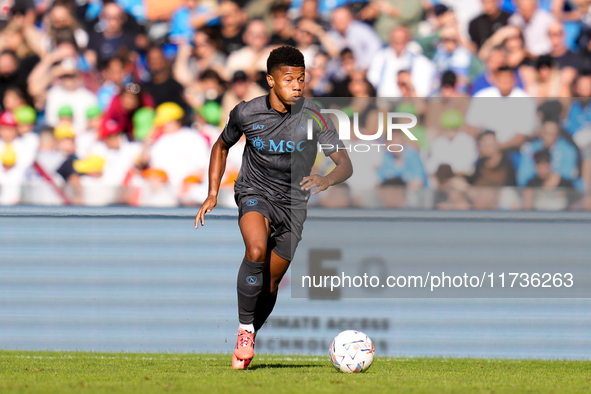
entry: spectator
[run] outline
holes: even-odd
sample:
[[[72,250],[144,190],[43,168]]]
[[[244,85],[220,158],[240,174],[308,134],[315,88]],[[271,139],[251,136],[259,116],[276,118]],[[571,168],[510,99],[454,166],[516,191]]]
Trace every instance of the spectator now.
[[[382,207],[388,209],[400,209],[407,208],[406,185],[403,179],[399,177],[396,178],[388,179],[379,185],[378,194]]]
[[[104,124],[101,134],[101,139],[92,146],[86,159],[74,161],[74,168],[77,173],[87,175],[80,178],[80,186],[82,190],[82,200],[85,205],[106,205],[120,202],[120,189],[128,184],[135,165],[141,154],[142,145],[137,142],[129,142],[125,135],[121,134],[122,126],[111,120]]]
[[[119,58],[112,58],[107,61],[105,65],[101,69],[101,73],[103,78],[103,82],[100,86],[97,92],[98,106],[103,110],[109,106],[113,98],[120,93],[120,89],[123,85],[126,78],[125,71],[125,62]]]
[[[443,133],[433,140],[431,148],[431,153],[426,165],[427,173],[433,175],[435,174],[441,165],[445,164],[449,165],[455,175],[471,175],[473,172],[478,153],[476,144],[473,137],[460,129],[463,127],[463,117],[462,113],[456,110],[447,110],[441,115],[440,124]]]
[[[309,97],[320,97],[327,96],[331,87],[328,74],[326,71],[327,63],[329,62],[329,58],[327,54],[322,52],[317,53],[311,66],[306,68],[306,70],[310,77],[309,81],[306,83],[305,88],[304,96]]]
[[[71,11],[71,2],[62,0],[56,0],[52,5],[47,18],[48,22],[45,31],[41,36],[37,44],[43,53],[51,52],[56,49],[60,42],[64,33],[71,34],[78,49],[84,49],[88,46],[89,40],[89,35],[77,22]]]
[[[560,136],[560,128],[558,124],[554,122],[548,121],[542,125],[539,138],[523,146],[521,153],[521,159],[517,175],[517,182],[518,186],[526,186],[530,180],[536,176],[536,169],[534,155],[538,152],[544,149],[548,149],[551,157],[550,163],[552,172],[558,174],[552,177],[557,185],[561,177],[574,183],[579,176],[578,159],[578,151],[573,145]]]
[[[483,44],[500,28],[507,25],[510,15],[509,13],[499,8],[498,0],[482,0],[483,13],[471,21],[469,25],[469,34],[472,42],[479,51]]]
[[[351,10],[346,6],[335,9],[332,15],[332,28],[329,32],[329,37],[339,50],[350,47],[356,60],[358,68],[366,70],[368,69],[377,53],[382,46],[382,42],[372,28],[362,22],[355,20]]]
[[[34,157],[39,148],[40,142],[39,136],[34,130],[37,119],[37,112],[30,106],[26,105],[22,105],[14,109],[14,115],[17,122],[17,129],[19,137],[23,142],[24,145],[28,147],[30,154]]]
[[[357,98],[366,98],[375,97],[375,90],[369,81],[365,77],[365,72],[361,71],[354,72],[350,81],[348,85],[349,96]]]
[[[193,84],[194,88],[188,89],[186,91],[186,96],[192,108],[196,108],[201,107],[207,101],[214,101],[219,104],[222,102],[227,88],[225,81],[214,70],[208,69],[203,72],[198,80]]]
[[[495,75],[500,68],[506,66],[506,58],[507,54],[504,46],[500,45],[491,49],[486,60],[486,71],[477,77],[472,83],[471,90],[473,96],[483,89],[490,87],[495,85],[493,75]],[[515,73],[515,79],[516,87],[523,88],[521,79],[518,73]]]
[[[418,97],[415,89],[412,83],[411,72],[408,70],[400,70],[398,73],[397,84],[400,90],[401,97],[406,98],[414,98]]]
[[[20,87],[13,85],[7,88],[5,92],[2,104],[3,109],[7,111],[14,112],[17,108],[28,104],[28,98],[24,91]]]
[[[476,163],[474,173],[470,179],[470,183],[476,186],[516,186],[516,176],[515,169],[511,161],[505,153],[501,150],[495,134],[493,131],[487,130],[479,135],[478,140],[479,157]]]
[[[409,27],[410,31],[415,32],[418,24],[423,16],[423,7],[421,1],[417,0],[373,0],[361,11],[360,16],[363,20],[375,20],[374,29],[384,42],[388,41],[391,30],[396,27],[401,26]]]
[[[514,70],[508,66],[503,66],[498,68],[496,72],[493,75],[493,85],[487,88],[481,89],[473,97],[529,97],[524,90],[517,86],[516,81],[516,76]]]
[[[154,125],[153,123],[155,115],[155,110],[150,107],[143,107],[136,111],[132,119],[133,125],[133,130],[134,140],[139,141],[144,141],[150,136],[154,129]]]
[[[83,86],[79,73],[75,66],[73,59],[67,58],[62,60],[57,83],[47,91],[47,97],[45,109],[45,115],[47,124],[51,126],[56,126],[59,122],[59,108],[66,106],[70,106],[73,111],[73,124],[75,132],[83,132],[86,128],[86,111],[91,107],[96,105],[96,96],[90,91]]]
[[[468,196],[468,184],[464,178],[459,176],[455,176],[450,165],[446,164],[443,164],[439,166],[435,175],[437,186],[435,197],[435,208],[443,210],[466,210],[471,209],[472,205]]]
[[[509,18],[509,24],[517,27],[523,31],[525,46],[526,50],[534,57],[549,53],[553,49],[548,32],[550,26],[556,22],[556,18],[550,13],[538,7],[537,0],[517,0],[518,11]]]
[[[0,158],[2,162],[2,169],[0,169],[0,205],[12,205],[20,203],[21,193],[21,187],[25,179],[26,170],[32,165],[35,155],[35,151],[22,139],[18,135],[16,119],[12,113],[5,111],[0,114]]]
[[[587,36],[589,32],[588,30],[591,23],[589,16],[590,7],[591,5],[588,0],[577,1],[565,0],[553,0],[550,7],[552,12],[558,20],[564,23],[565,34],[564,35],[564,39],[568,48],[578,53],[578,46],[581,42],[586,40],[585,36]]]
[[[243,47],[245,43],[243,42],[244,27],[246,20],[246,15],[240,6],[233,0],[221,0],[220,5],[219,12],[221,16],[221,23],[218,28],[218,35],[221,39],[223,51],[228,54]]]
[[[524,209],[563,209],[567,207],[568,203],[568,196],[553,193],[548,196],[548,192],[556,191],[557,188],[566,189],[572,189],[573,185],[572,181],[562,178],[560,174],[553,171],[551,160],[551,154],[549,149],[545,148],[532,155],[535,162],[535,176],[527,182],[527,188],[523,191],[524,205]],[[534,192],[533,188],[542,189]]]
[[[230,109],[238,102],[267,93],[266,55],[272,45],[294,44],[304,55],[306,66],[306,97],[343,97],[344,112],[357,112],[361,133],[375,133],[380,111],[410,112],[419,120],[412,130],[418,141],[404,141],[402,154],[385,152],[355,161],[357,180],[317,201],[331,206],[377,206],[416,207],[430,204],[405,168],[411,161],[430,175],[429,183],[440,182],[440,196],[434,204],[441,209],[514,209],[522,204],[518,194],[502,203],[513,184],[528,186],[518,175],[536,177],[535,152],[549,148],[551,170],[578,188],[591,184],[591,56],[591,24],[586,16],[589,1],[553,0],[517,0],[519,8],[514,16],[508,0],[500,4],[493,0],[446,0],[430,2],[415,0],[372,0],[368,2],[297,0],[287,6],[281,2],[222,0],[218,3],[178,0],[170,23],[146,19],[146,6],[118,0],[89,1],[54,0],[49,7],[43,0],[33,9],[5,16],[6,26],[0,33],[0,105],[16,117],[17,136],[10,139],[11,125],[3,125],[6,142],[0,142],[0,184],[6,185],[6,179],[20,177],[9,200],[19,202],[21,185],[27,186],[27,202],[61,203],[58,195],[30,164],[37,158],[55,183],[74,193],[74,202],[101,205],[112,203],[167,206],[199,203],[207,192],[205,171],[211,142],[217,138]],[[231,186],[238,172],[245,143],[243,139],[230,155],[219,203],[233,206]],[[564,128],[555,139],[550,131],[542,130],[538,139],[533,135],[539,119],[546,129],[563,122]],[[141,155],[136,140],[146,144],[143,164],[121,153],[121,149]],[[70,156],[68,182],[56,172],[73,149],[76,158]],[[68,130],[74,137],[54,139],[54,127]],[[155,106],[174,102],[183,109],[164,105],[154,127]],[[403,98],[393,102],[367,99],[375,96]],[[182,143],[192,146],[198,157],[190,157]],[[378,179],[380,165],[393,173]],[[481,58],[486,64],[485,72],[477,76]],[[31,194],[29,184],[40,188]],[[578,150],[585,153],[581,165]],[[566,96],[548,101],[548,96]],[[465,124],[456,122],[465,114]],[[185,114],[180,125],[177,114]],[[352,139],[352,147],[363,142]],[[129,82],[142,80],[144,86]],[[424,174],[421,188],[427,187]]]
[[[297,24],[297,28],[294,32],[293,38],[294,38],[297,48],[303,53],[305,62],[307,68],[311,67],[315,56],[323,49],[328,52],[329,56],[332,57],[338,56],[339,50],[332,41],[329,36],[321,26],[312,20],[307,18],[300,18]],[[318,41],[321,45],[317,45]]]
[[[581,151],[582,158],[581,173],[581,177],[583,185],[583,189],[587,195],[591,187],[591,144],[587,144]]]
[[[538,102],[542,103],[549,97],[570,97],[570,86],[563,83],[559,69],[553,58],[547,55],[543,55],[536,59],[536,78],[528,84],[527,91],[528,95],[534,97],[538,97]]]
[[[355,59],[351,50],[346,48],[341,51],[339,58],[337,60],[340,64],[338,69],[332,72],[332,75],[329,76],[329,82],[332,87],[332,91],[327,95],[333,97],[349,97],[350,95],[348,88],[349,83],[353,74],[356,70]]]
[[[234,74],[230,83],[230,87],[222,99],[222,111],[221,118],[225,121],[228,117],[231,110],[242,101],[249,101],[266,93],[260,86],[252,81],[244,71],[236,71]]]
[[[63,106],[58,109],[58,123],[65,123],[72,124],[73,120],[73,110],[71,106],[67,105]]]
[[[61,76],[66,73],[76,69],[80,60],[75,45],[69,42],[63,42],[54,51],[43,56],[41,60],[33,69],[26,79],[27,91],[34,102],[34,107],[41,112],[45,106],[47,97],[47,91],[52,84],[58,84]]]
[[[293,24],[288,15],[289,6],[284,3],[276,3],[271,6],[270,13],[271,17],[272,33],[270,40],[270,44],[276,46],[285,45],[296,46],[296,43],[292,37],[294,30]]]
[[[551,165],[551,155],[549,149],[545,148],[533,154],[533,156],[535,163],[535,171],[536,175],[527,182],[527,187],[542,187],[548,189],[552,189],[558,187],[565,187],[572,188],[574,183],[561,177],[559,173],[552,172]]]
[[[462,93],[458,90],[457,83],[457,79],[456,75],[453,71],[449,71],[444,72],[441,78],[440,89],[440,96],[446,98],[455,98],[466,97],[466,95]]]
[[[382,184],[393,179],[401,179],[408,189],[420,189],[426,186],[426,176],[422,161],[417,151],[412,146],[408,144],[406,139],[401,130],[395,130],[392,134],[391,144],[396,144],[401,146],[400,150],[390,151],[384,154],[382,163],[378,170],[378,176]]]
[[[55,171],[66,183],[76,172],[73,166],[74,161],[78,159],[76,153],[75,133],[70,123],[60,123],[54,130],[54,136],[57,143],[57,148],[62,156],[62,162]]]
[[[549,54],[557,64],[560,70],[563,83],[569,87],[576,77],[577,73],[581,72],[585,67],[585,60],[579,55],[574,53],[567,48],[565,44],[564,29],[563,23],[555,22],[548,29],[548,33],[552,47]]]
[[[172,42],[180,44],[189,44],[193,39],[195,31],[213,23],[218,17],[212,3],[204,2],[197,0],[184,0],[183,4],[175,10],[171,17],[169,37]]]
[[[153,98],[140,85],[133,83],[128,83],[120,94],[113,99],[108,109],[104,115],[99,136],[102,135],[102,131],[113,128],[108,124],[116,124],[121,129],[117,132],[125,133],[130,141],[134,141],[133,132],[133,124],[132,120],[133,116],[138,109],[142,107],[155,107]]]
[[[271,50],[268,46],[270,36],[263,21],[261,20],[253,20],[247,26],[243,36],[243,40],[246,45],[240,49],[233,52],[229,55],[226,65],[226,74],[225,79],[229,80],[236,71],[243,70],[253,79],[257,81],[259,72],[266,72],[266,61]]]
[[[430,95],[432,90],[435,68],[432,62],[421,54],[414,52],[409,44],[410,40],[410,33],[406,27],[397,27],[392,30],[390,37],[390,45],[382,49],[372,58],[371,65],[367,74],[367,78],[373,85],[377,91],[377,96],[382,97],[400,97],[401,93],[396,82],[399,70],[409,70],[411,75],[411,79],[416,92],[419,97],[426,97]]]
[[[103,8],[101,16],[101,20],[104,30],[100,32],[94,32],[90,36],[88,45],[88,49],[85,54],[86,61],[92,66],[96,66],[103,63],[109,59],[136,51],[136,46],[135,37],[131,34],[123,30],[123,25],[127,17],[120,5],[115,2],[106,2]]]
[[[449,70],[454,72],[458,81],[458,88],[460,92],[465,93],[468,85],[469,70],[472,63],[472,56],[469,50],[460,44],[460,39],[458,31],[455,27],[448,26],[441,29],[440,34],[442,42],[437,48],[433,61],[436,67],[437,75],[437,80],[439,80],[445,71]]]
[[[161,170],[165,172],[170,183],[176,191],[180,191],[186,178],[190,176],[195,176],[202,180],[206,170],[209,158],[207,141],[196,131],[182,126],[182,119],[184,115],[183,109],[175,103],[165,103],[157,107],[154,125],[161,129],[162,135],[156,141],[145,145],[142,161],[151,168]],[[200,197],[206,198],[207,190],[203,190],[206,194]]]
[[[10,22],[0,33],[0,53],[6,51],[13,52],[18,60],[18,75],[24,80],[30,73],[35,66],[40,60],[39,56],[45,54],[39,45],[39,36],[36,28],[32,22],[26,19],[21,22],[15,21]]]
[[[297,26],[299,19],[304,18],[309,19],[313,21],[320,26],[326,31],[331,29],[330,23],[321,18],[318,8],[318,0],[302,0],[299,12],[299,17],[295,20]],[[292,6],[297,2],[293,2]]]
[[[226,57],[224,53],[217,48],[216,44],[218,39],[216,31],[213,28],[205,27],[194,34],[193,44],[194,50],[189,44],[185,43],[180,44],[178,54],[173,67],[174,78],[185,87],[191,86],[198,77],[200,73],[208,69],[213,69],[219,74],[223,73],[226,61]]]
[[[93,106],[86,111],[87,127],[85,131],[76,134],[75,140],[76,146],[76,156],[79,158],[85,158],[99,137],[99,133],[103,120],[103,111],[97,106]]]
[[[151,47],[147,54],[148,69],[151,75],[151,81],[145,84],[145,88],[154,101],[155,107],[165,102],[175,102],[186,111],[191,110],[184,98],[184,88],[178,81],[173,78],[171,70],[171,66],[165,57],[161,47]]]
[[[65,186],[65,180],[56,172],[65,160],[63,153],[58,150],[53,128],[43,128],[39,134],[39,140],[40,142],[35,161],[45,174],[49,176],[53,183],[61,187]],[[40,175],[38,171],[31,168],[27,173],[27,181],[28,195],[27,202],[32,204],[47,205],[59,205],[65,202],[63,198],[46,179]]]
[[[591,129],[591,73],[585,72],[577,77],[574,86],[573,92],[576,99],[572,101],[565,117],[563,125],[564,128],[573,138],[577,132]]]
[[[517,150],[534,131],[536,115],[535,101],[528,96],[523,90],[515,86],[515,74],[512,68],[506,67],[501,67],[494,76],[496,86],[489,87],[478,92],[471,101],[466,116],[466,124],[484,130],[494,131],[502,150],[510,149]]]
[[[0,102],[4,102],[4,96],[7,89],[12,86],[17,86],[26,91],[26,81],[27,75],[21,72],[19,60],[14,52],[5,51],[0,54]]]

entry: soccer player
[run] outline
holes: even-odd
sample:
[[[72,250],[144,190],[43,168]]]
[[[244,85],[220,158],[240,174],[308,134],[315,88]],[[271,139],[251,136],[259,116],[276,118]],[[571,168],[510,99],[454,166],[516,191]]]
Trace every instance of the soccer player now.
[[[300,51],[290,46],[283,46],[271,51],[267,61],[267,81],[271,89],[269,94],[237,105],[230,113],[226,126],[212,148],[209,169],[209,194],[196,216],[194,228],[204,224],[204,216],[216,206],[219,187],[224,171],[229,149],[245,134],[246,140],[242,166],[235,184],[235,200],[239,208],[239,225],[246,249],[244,258],[238,272],[237,286],[239,318],[240,323],[237,342],[232,361],[232,368],[246,369],[253,358],[256,332],[265,322],[275,305],[279,283],[290,265],[302,232],[307,213],[306,206],[310,193],[315,194],[344,181],[353,174],[351,162],[334,126],[328,117],[322,117],[319,106],[303,97],[305,73],[304,58]],[[311,174],[319,142],[324,154],[332,159],[336,165],[328,175]],[[309,123],[313,126],[311,140],[307,129]],[[317,121],[309,122],[314,116]]]

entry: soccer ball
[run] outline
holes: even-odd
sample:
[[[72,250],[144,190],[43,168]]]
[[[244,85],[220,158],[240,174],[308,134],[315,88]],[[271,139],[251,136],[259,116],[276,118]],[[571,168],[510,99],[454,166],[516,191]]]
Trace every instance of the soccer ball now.
[[[329,357],[334,367],[341,372],[350,373],[365,372],[371,365],[374,358],[374,348],[372,340],[362,332],[353,330],[348,330],[342,332],[335,337],[330,346],[329,351]]]

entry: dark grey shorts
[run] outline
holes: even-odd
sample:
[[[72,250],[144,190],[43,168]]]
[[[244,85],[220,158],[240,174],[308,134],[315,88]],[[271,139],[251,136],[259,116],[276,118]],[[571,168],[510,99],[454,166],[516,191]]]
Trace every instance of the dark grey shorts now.
[[[245,214],[252,211],[259,212],[269,220],[270,230],[269,244],[267,246],[280,257],[291,262],[298,244],[300,242],[303,229],[303,225],[307,215],[307,209],[294,209],[273,204],[264,197],[256,194],[237,194],[235,197],[239,210],[239,220]]]

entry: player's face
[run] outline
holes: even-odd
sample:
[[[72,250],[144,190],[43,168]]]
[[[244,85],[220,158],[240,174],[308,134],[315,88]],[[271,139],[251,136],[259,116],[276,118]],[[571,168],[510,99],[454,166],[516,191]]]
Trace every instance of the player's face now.
[[[283,66],[278,70],[272,73],[274,74],[268,76],[268,82],[271,88],[272,88],[279,99],[284,105],[291,105],[298,101],[302,96],[305,83],[305,67],[291,67]]]

